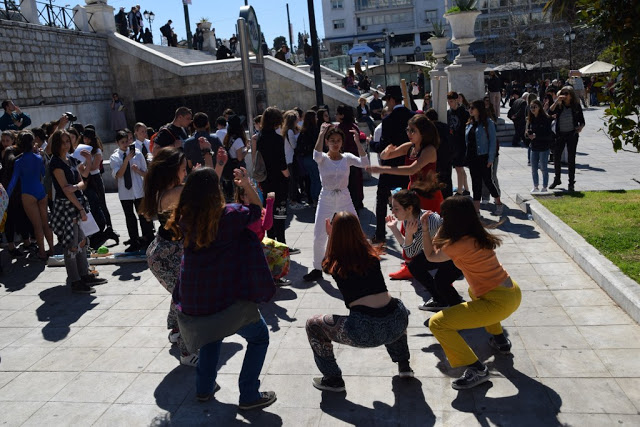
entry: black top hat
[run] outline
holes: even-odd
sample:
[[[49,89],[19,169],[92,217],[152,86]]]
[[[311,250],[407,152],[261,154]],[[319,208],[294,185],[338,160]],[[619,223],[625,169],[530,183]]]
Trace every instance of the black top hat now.
[[[400,86],[395,85],[391,85],[386,88],[385,95],[384,94],[383,100],[388,100],[389,98],[393,98],[397,100],[402,100],[403,98],[402,91],[400,87]]]

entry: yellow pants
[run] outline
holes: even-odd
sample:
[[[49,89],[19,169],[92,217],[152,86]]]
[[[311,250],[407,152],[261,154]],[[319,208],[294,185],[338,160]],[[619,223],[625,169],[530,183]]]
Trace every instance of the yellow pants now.
[[[473,296],[469,288],[469,294],[472,300],[451,307],[441,311],[430,318],[428,326],[441,345],[452,367],[464,366],[474,363],[479,359],[457,331],[482,327],[491,335],[497,335],[503,332],[500,322],[508,317],[519,307],[521,300],[521,292],[515,280],[512,288],[498,287],[477,298]]]

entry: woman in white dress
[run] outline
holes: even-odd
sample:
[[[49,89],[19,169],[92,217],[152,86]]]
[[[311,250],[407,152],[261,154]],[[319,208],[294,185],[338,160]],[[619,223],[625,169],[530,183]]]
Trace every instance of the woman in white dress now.
[[[313,269],[303,277],[305,281],[313,281],[322,278],[322,263],[325,253],[327,238],[325,223],[326,219],[331,219],[334,214],[341,211],[346,211],[357,215],[348,188],[349,175],[351,166],[365,168],[369,163],[366,153],[359,141],[359,134],[352,130],[349,136],[354,139],[360,157],[342,151],[346,136],[341,130],[328,123],[323,123],[313,153],[313,158],[318,166],[322,187],[319,197],[315,218],[313,256]],[[328,146],[328,153],[323,153],[323,142]]]

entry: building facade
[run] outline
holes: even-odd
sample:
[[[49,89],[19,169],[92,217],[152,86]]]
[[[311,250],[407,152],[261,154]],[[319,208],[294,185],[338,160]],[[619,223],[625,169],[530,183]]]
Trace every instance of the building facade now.
[[[432,33],[434,22],[446,24],[446,20],[443,16],[448,8],[452,6],[452,0],[322,0],[325,36],[324,42],[332,56],[347,54],[348,50],[356,44],[366,43],[379,56],[383,56],[389,62],[417,61],[424,59],[424,54],[432,51],[428,40]],[[472,45],[471,50],[481,60],[493,59],[496,53],[505,51],[504,38],[509,38],[509,44],[519,29],[532,24],[548,24],[548,20],[541,12],[546,0],[479,0],[477,7],[482,13],[476,23],[476,33],[478,40]],[[450,60],[457,53],[454,45],[450,44]],[[450,36],[450,31],[447,25],[447,32]]]

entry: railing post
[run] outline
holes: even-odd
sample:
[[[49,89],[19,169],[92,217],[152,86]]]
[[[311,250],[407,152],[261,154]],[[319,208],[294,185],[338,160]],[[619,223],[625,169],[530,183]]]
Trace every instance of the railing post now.
[[[38,12],[36,2],[35,0],[21,0],[19,8],[20,12],[29,23],[36,24],[40,23],[38,16]]]

